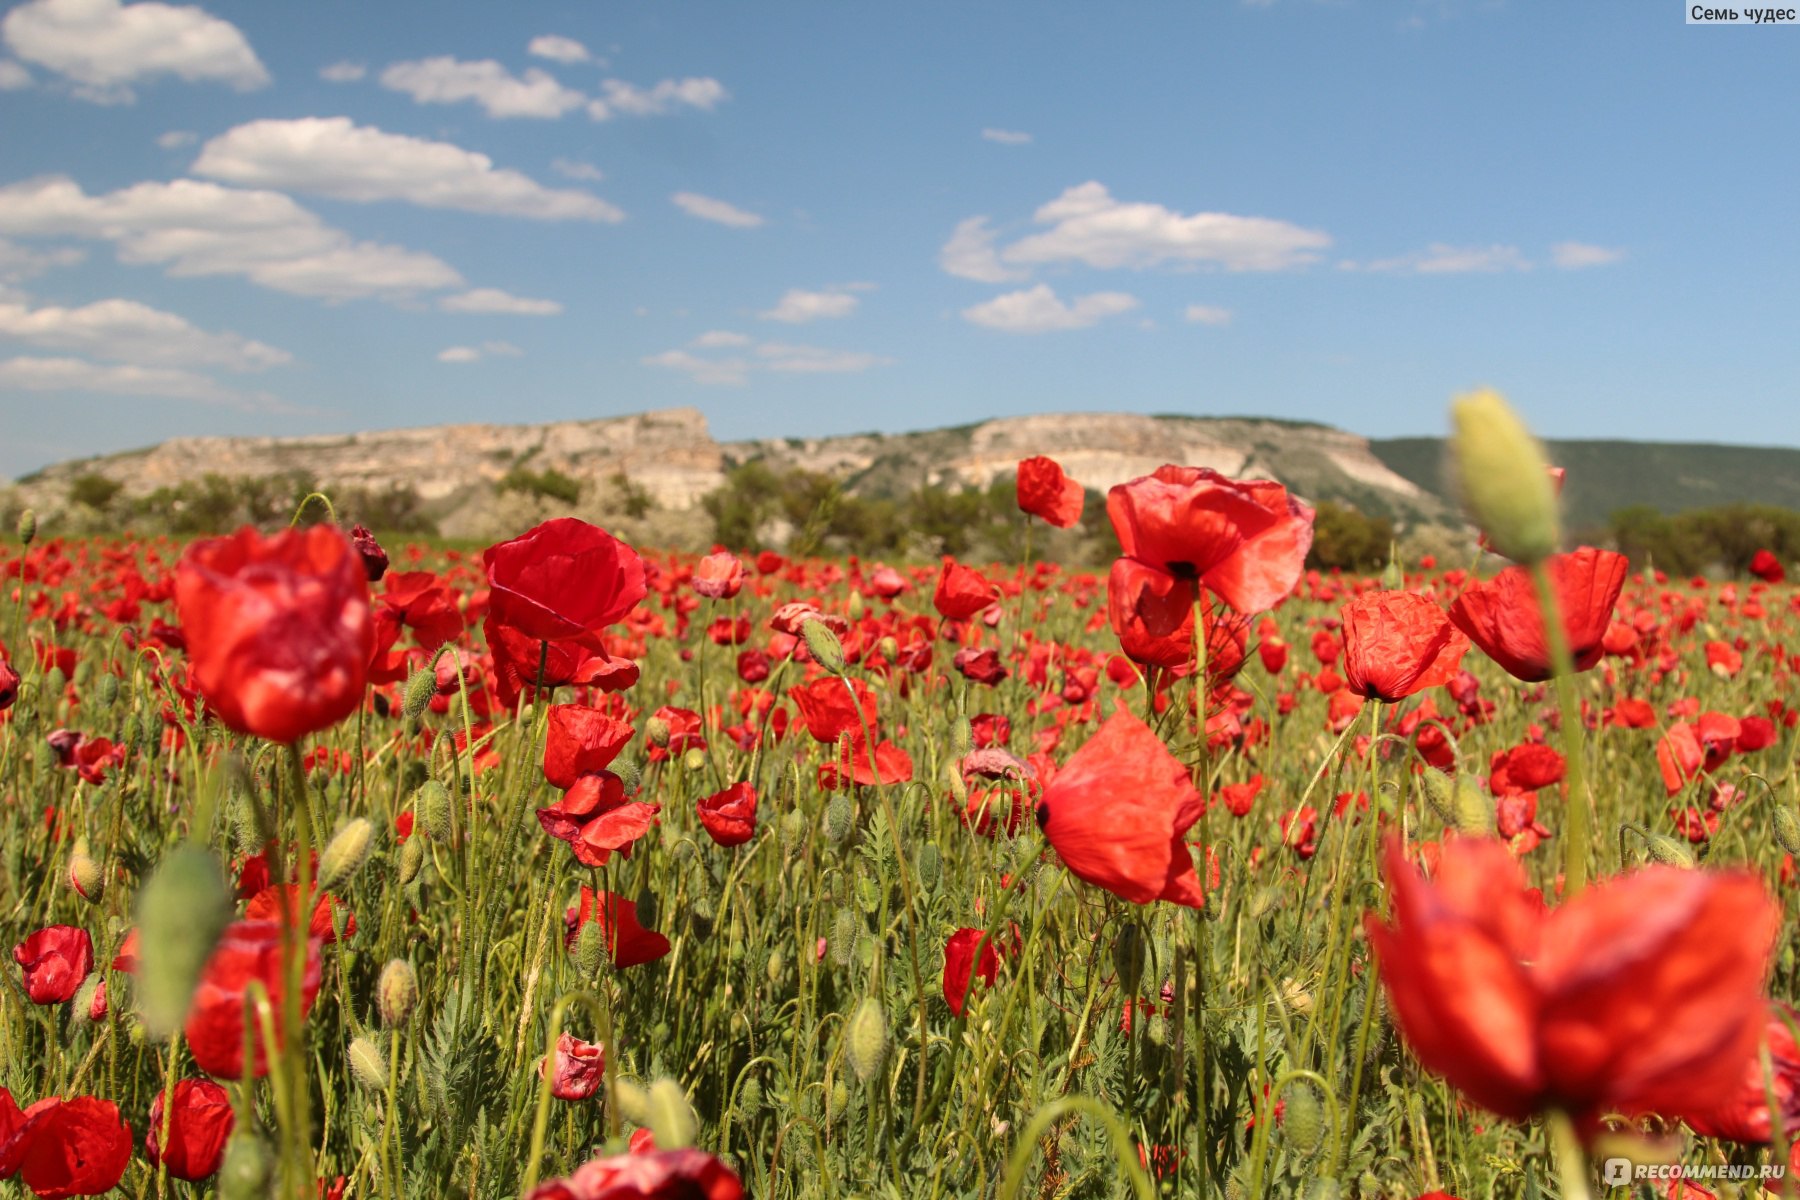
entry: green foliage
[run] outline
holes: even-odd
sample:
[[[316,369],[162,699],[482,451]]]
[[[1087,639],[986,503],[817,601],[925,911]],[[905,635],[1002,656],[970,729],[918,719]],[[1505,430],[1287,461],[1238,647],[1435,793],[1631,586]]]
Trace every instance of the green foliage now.
[[[551,467],[541,471],[533,471],[521,465],[512,468],[496,485],[501,492],[513,491],[574,506],[580,500],[582,489],[579,481]]]
[[[69,484],[69,499],[74,503],[87,506],[99,511],[105,511],[123,488],[123,484],[106,476],[96,473],[85,473],[74,478]]]
[[[1614,545],[1637,565],[1648,566],[1685,576],[1718,569],[1731,574],[1744,574],[1757,549],[1768,549],[1786,564],[1800,557],[1800,511],[1759,504],[1735,504],[1666,516],[1646,504],[1624,508],[1613,513],[1606,530]]]
[[[173,487],[163,487],[131,503],[129,519],[136,528],[180,534],[223,533],[247,523],[265,527],[288,522],[303,498],[317,489],[313,476],[297,470],[271,476],[228,476],[211,472]]]
[[[1324,501],[1317,506],[1313,542],[1307,560],[1308,566],[1322,569],[1373,570],[1387,562],[1395,533],[1393,521],[1386,517],[1371,517],[1354,508]]]

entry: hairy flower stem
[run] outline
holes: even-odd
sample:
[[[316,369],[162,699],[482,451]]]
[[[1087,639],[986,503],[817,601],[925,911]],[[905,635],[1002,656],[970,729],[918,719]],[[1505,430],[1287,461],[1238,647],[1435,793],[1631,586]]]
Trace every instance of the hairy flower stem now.
[[[1586,1156],[1569,1114],[1554,1109],[1546,1116],[1546,1125],[1560,1183],[1562,1200],[1591,1200]]]
[[[309,950],[310,904],[312,900],[312,817],[301,752],[297,742],[286,746],[293,803],[292,813],[296,830],[296,865],[297,887],[294,901],[282,906],[284,926],[284,1021],[282,1053],[286,1060],[286,1082],[290,1090],[288,1128],[283,1129],[283,1168],[293,1200],[309,1200],[315,1178],[310,1140],[310,1086],[303,1011],[304,976]]]
[[[1341,1175],[1347,1160],[1360,1097],[1379,981],[1372,963],[1365,971],[1365,999],[1355,1047],[1351,1087],[1347,1109],[1348,1119],[1341,1124],[1335,1173]],[[1370,801],[1368,816],[1371,829],[1368,839],[1372,878],[1379,880],[1379,832],[1380,794],[1377,756],[1381,742],[1382,702],[1373,700],[1369,702],[1371,737],[1367,761],[1367,784]],[[1379,906],[1382,916],[1386,916],[1387,900],[1384,892]],[[1352,816],[1357,809],[1353,799],[1347,812]],[[1345,969],[1348,975],[1349,960],[1347,939]]]
[[[1584,754],[1584,726],[1574,684],[1575,668],[1547,563],[1539,561],[1530,568],[1546,630],[1561,718],[1561,729],[1566,765],[1566,789],[1564,843],[1564,900],[1575,898],[1585,888],[1591,840],[1591,806],[1586,784]]]

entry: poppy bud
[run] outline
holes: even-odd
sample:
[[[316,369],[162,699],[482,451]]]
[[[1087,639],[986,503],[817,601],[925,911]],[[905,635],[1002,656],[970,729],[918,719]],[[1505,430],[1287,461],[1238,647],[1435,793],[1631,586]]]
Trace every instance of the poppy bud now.
[[[1391,557],[1382,574],[1382,587],[1388,591],[1400,591],[1404,586],[1404,574],[1397,559]]]
[[[399,880],[402,886],[410,885],[417,877],[422,867],[424,859],[424,838],[410,838],[402,846],[399,864]]]
[[[407,722],[417,722],[428,707],[436,692],[436,671],[427,665],[415,671],[408,677],[403,694],[402,713]]]
[[[577,940],[575,955],[576,966],[581,977],[591,979],[597,976],[606,952],[605,934],[600,921],[589,921],[582,924]]]
[[[698,1119],[681,1086],[673,1080],[665,1078],[655,1081],[649,1089],[647,1123],[653,1133],[658,1150],[677,1150],[691,1146],[698,1130]]]
[[[360,869],[367,859],[372,847],[374,826],[367,818],[357,817],[344,824],[331,839],[321,857],[317,885],[320,891],[333,889],[350,880]]]
[[[791,852],[796,851],[804,841],[806,831],[804,814],[796,808],[785,814],[780,824],[780,839],[784,850]]]
[[[1127,923],[1122,926],[1113,946],[1113,963],[1118,979],[1120,989],[1128,998],[1135,996],[1141,977],[1145,956],[1142,932],[1136,924]]]
[[[233,917],[230,892],[212,855],[197,846],[185,845],[170,853],[138,894],[136,922],[139,936],[138,968],[135,991],[146,1026],[155,1037],[164,1037],[184,1022],[204,965]]]
[[[840,639],[825,622],[815,619],[803,621],[801,629],[803,638],[810,654],[819,665],[834,675],[843,675],[846,668],[846,660]]]
[[[741,1115],[754,1116],[761,1108],[763,1097],[761,1085],[755,1077],[751,1076],[743,1081],[739,1088],[737,1110]]]
[[[860,590],[853,589],[848,600],[847,611],[848,617],[853,623],[861,621],[866,611],[866,603]]]
[[[1152,1044],[1159,1048],[1167,1047],[1169,1038],[1168,1022],[1162,1014],[1158,1013],[1152,1016],[1146,1026],[1146,1034]]]
[[[1695,865],[1695,860],[1689,848],[1667,835],[1651,833],[1646,839],[1648,853],[1651,859],[1658,863],[1683,869],[1692,869]]]
[[[850,835],[853,828],[853,808],[848,796],[840,792],[833,796],[827,807],[825,825],[827,836],[832,843],[842,844]]]
[[[781,982],[785,965],[781,949],[777,947],[770,951],[765,964],[765,972],[771,986],[779,987]]]
[[[659,716],[652,716],[646,720],[644,727],[646,740],[653,746],[660,748],[666,748],[669,744],[671,736],[671,728],[667,719]]]
[[[917,858],[917,872],[922,887],[928,891],[935,891],[941,879],[942,873],[942,865],[941,852],[935,843],[927,843],[920,848]]]
[[[84,899],[97,904],[103,894],[105,878],[101,867],[90,855],[86,838],[78,838],[71,853],[68,879],[73,890]]]
[[[716,914],[710,900],[703,895],[695,898],[689,907],[689,926],[697,940],[705,942],[713,931]]]
[[[1313,1180],[1306,1194],[1306,1200],[1340,1200],[1341,1194],[1341,1188],[1336,1179],[1328,1176],[1321,1176]]]
[[[221,1200],[251,1200],[268,1195],[274,1167],[274,1159],[266,1143],[249,1131],[233,1132],[226,1145],[218,1177],[218,1194]]]
[[[834,1082],[830,1095],[830,1101],[827,1117],[828,1122],[833,1121],[841,1117],[848,1108],[850,1103],[850,1095],[847,1087],[841,1078]]]
[[[622,1116],[635,1124],[648,1126],[650,1118],[650,1097],[648,1091],[634,1080],[618,1079],[614,1088],[614,1096]]]
[[[107,1001],[105,991],[105,978],[103,972],[95,972],[86,979],[73,998],[70,1014],[71,1022],[76,1024],[103,1020],[107,1012]]]
[[[120,680],[117,676],[107,672],[102,675],[97,686],[97,697],[102,707],[111,708],[119,699],[121,688]]]
[[[690,747],[683,756],[683,765],[688,771],[695,772],[702,770],[706,765],[707,761],[706,752],[696,747]]]
[[[1452,405],[1455,453],[1460,485],[1469,511],[1497,552],[1520,563],[1537,563],[1556,551],[1561,535],[1556,496],[1543,451],[1511,407],[1496,391],[1482,390],[1456,398]]]
[[[829,941],[829,949],[833,963],[840,968],[848,966],[851,961],[857,934],[856,916],[848,907],[840,908],[834,920],[834,925]]]
[[[352,1074],[359,1083],[373,1091],[385,1091],[388,1083],[388,1066],[384,1055],[371,1039],[365,1036],[359,1036],[351,1041],[347,1054],[347,1060]]]
[[[952,725],[952,747],[956,758],[960,759],[968,756],[973,751],[973,736],[971,719],[960,715]]]
[[[1319,1147],[1323,1133],[1324,1113],[1317,1092],[1311,1083],[1301,1079],[1287,1092],[1283,1125],[1288,1147],[1303,1159],[1310,1157]]]
[[[435,840],[448,841],[451,835],[451,801],[447,789],[435,779],[427,779],[414,794],[415,810],[427,833]]]
[[[1459,778],[1455,786],[1453,827],[1461,834],[1475,836],[1494,836],[1497,827],[1494,806],[1491,800],[1472,782]]]
[[[968,794],[967,785],[958,759],[951,759],[945,763],[945,776],[951,795],[960,809],[967,811],[968,803]]]
[[[620,760],[612,763],[609,768],[620,779],[623,792],[627,796],[635,795],[642,787],[642,771],[636,763]]]
[[[17,524],[16,531],[21,544],[28,546],[35,540],[37,529],[37,518],[34,510],[27,508],[20,514]]]
[[[1784,804],[1778,804],[1773,813],[1773,827],[1775,839],[1784,850],[1791,854],[1800,854],[1800,823],[1791,807]]]
[[[417,976],[409,962],[403,959],[392,959],[385,965],[379,978],[377,990],[377,1005],[384,1025],[395,1028],[405,1025],[416,1007],[418,996]]]
[[[1446,773],[1434,767],[1425,766],[1419,778],[1423,794],[1432,809],[1446,825],[1454,827],[1456,821],[1455,806],[1455,783]]]
[[[876,647],[882,658],[891,663],[898,657],[899,649],[897,639],[889,635],[881,638]]]
[[[646,928],[654,927],[657,921],[657,908],[654,893],[646,886],[640,890],[635,899],[634,905],[636,917],[639,924]]]
[[[1245,1200],[1246,1192],[1243,1182],[1234,1174],[1226,1180],[1225,1191],[1226,1200]]]
[[[879,1074],[888,1052],[889,1033],[885,1014],[879,1001],[871,996],[863,999],[848,1028],[847,1054],[851,1067],[861,1082],[867,1084]]]

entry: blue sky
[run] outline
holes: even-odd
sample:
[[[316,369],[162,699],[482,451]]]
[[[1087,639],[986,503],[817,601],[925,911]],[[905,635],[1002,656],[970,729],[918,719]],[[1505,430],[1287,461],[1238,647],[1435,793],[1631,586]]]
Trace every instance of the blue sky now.
[[[544,421],[698,405],[721,438],[924,428],[1022,412],[1116,410],[1303,417],[1378,436],[1441,432],[1447,398],[1478,383],[1503,388],[1544,435],[1800,444],[1799,28],[1686,26],[1676,3],[1323,2],[767,4],[138,3],[32,0],[0,10],[0,475],[182,434],[327,432],[460,421]]]

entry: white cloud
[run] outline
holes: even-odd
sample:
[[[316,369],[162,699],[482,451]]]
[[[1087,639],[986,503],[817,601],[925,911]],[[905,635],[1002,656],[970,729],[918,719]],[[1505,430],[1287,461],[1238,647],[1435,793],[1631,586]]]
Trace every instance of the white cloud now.
[[[479,361],[482,356],[481,351],[475,347],[469,346],[453,346],[440,351],[436,357],[439,362],[451,364],[464,364]]]
[[[76,265],[85,259],[85,252],[76,247],[64,247],[47,250],[37,250],[0,238],[0,285],[23,282],[53,268]]]
[[[1625,259],[1625,250],[1571,241],[1556,243],[1551,247],[1552,259],[1555,266],[1562,269],[1580,269],[1614,264]]]
[[[319,76],[322,80],[335,83],[351,83],[361,81],[367,75],[367,68],[365,64],[345,60],[341,60],[320,69]]]
[[[1092,181],[1070,188],[1036,211],[1034,221],[1051,228],[1018,240],[1000,252],[1001,261],[1017,266],[1078,262],[1096,268],[1153,268],[1167,263],[1215,265],[1233,271],[1277,271],[1313,263],[1331,240],[1326,234],[1275,219],[1209,212],[1184,215],[1156,203],[1120,203],[1103,184]]]
[[[494,60],[461,61],[447,55],[428,59],[395,63],[384,70],[379,80],[384,87],[411,95],[417,103],[450,104],[473,100],[493,118],[558,118],[588,101],[582,92],[566,87],[540,68],[529,68],[522,77],[516,77]]]
[[[750,349],[748,354],[735,354],[724,357],[707,357],[685,349],[670,350],[641,359],[642,364],[680,372],[699,384],[732,386],[745,384],[753,372],[793,374],[858,373],[893,363],[893,359],[865,352],[828,349],[814,346],[776,342],[754,343],[744,335],[714,330],[697,338],[689,345],[696,349]]]
[[[0,91],[20,90],[30,87],[33,81],[29,72],[20,64],[9,59],[0,59]]]
[[[789,289],[773,308],[758,313],[762,319],[797,324],[823,319],[833,319],[849,317],[859,305],[859,298],[846,290],[809,291],[801,289]]]
[[[559,35],[542,35],[532,39],[528,45],[528,54],[565,64],[571,64],[589,61],[592,56],[584,44],[574,39]]]
[[[229,388],[202,374],[181,369],[129,365],[105,366],[73,358],[17,357],[0,361],[0,390],[47,392],[75,391],[175,399],[261,412],[295,411],[265,392],[247,392]]]
[[[622,211],[585,191],[547,189],[516,170],[495,167],[490,157],[452,145],[355,125],[348,117],[269,119],[242,124],[208,141],[192,168],[193,173],[241,185],[313,193],[360,202],[399,200],[429,207],[548,220],[582,219],[615,222],[623,219]]]
[[[31,309],[22,304],[0,304],[0,337],[39,347],[146,366],[209,366],[250,372],[287,363],[293,358],[288,352],[231,332],[209,332],[197,328],[182,317],[126,299],[106,299],[78,308],[46,307]]]
[[[483,353],[490,356],[514,357],[523,355],[523,350],[514,344],[504,341],[496,340],[483,342],[480,348]]]
[[[564,312],[564,305],[553,300],[518,297],[496,288],[479,288],[441,298],[438,307],[449,312],[535,316],[553,316]]]
[[[604,178],[604,173],[597,167],[587,162],[560,157],[552,160],[551,169],[563,177],[591,182],[601,182]]]
[[[130,265],[160,265],[173,277],[236,275],[275,290],[333,300],[373,296],[397,298],[460,285],[464,281],[454,269],[433,255],[386,244],[355,241],[282,193],[237,189],[195,179],[142,183],[110,193],[89,196],[67,177],[50,176],[0,188],[0,236],[71,237],[113,242],[120,260]]]
[[[972,323],[1009,333],[1031,334],[1085,328],[1107,317],[1127,312],[1137,307],[1139,302],[1132,295],[1116,292],[1099,292],[1076,298],[1073,304],[1064,304],[1046,283],[1006,294],[963,310],[962,315]]]
[[[1031,133],[990,127],[982,130],[981,135],[983,139],[1000,144],[1012,146],[1031,144],[1033,139]]]
[[[1424,251],[1392,258],[1372,261],[1361,265],[1360,269],[1386,273],[1433,274],[1488,273],[1529,270],[1532,266],[1515,246],[1497,244],[1486,246],[1460,247],[1442,243],[1433,243]],[[1351,269],[1358,269],[1356,264],[1344,264]]]
[[[195,7],[152,2],[123,5],[117,0],[32,0],[9,11],[0,27],[7,46],[19,58],[54,71],[79,85],[76,95],[102,102],[132,102],[131,84],[161,75],[174,75],[189,82],[214,81],[245,91],[267,86],[271,78],[238,28]]]
[[[1215,326],[1227,325],[1233,316],[1231,310],[1218,306],[1191,304],[1185,308],[1184,319],[1189,322]]]
[[[690,192],[677,192],[671,198],[672,202],[686,213],[697,218],[737,228],[753,228],[764,224],[764,218],[760,215],[743,210],[725,201]]]
[[[602,121],[619,114],[638,116],[664,115],[680,107],[690,107],[709,112],[730,95],[716,79],[691,77],[678,80],[664,79],[647,89],[612,78],[601,83],[601,96],[589,103],[587,111],[592,119]]]
[[[194,144],[198,139],[196,134],[190,131],[180,130],[172,130],[159,135],[156,140],[157,147],[167,150],[176,150]]]
[[[1017,282],[1029,277],[1027,272],[1003,265],[995,248],[996,233],[988,227],[988,218],[983,215],[962,220],[939,253],[939,266],[948,274],[985,283]]]

